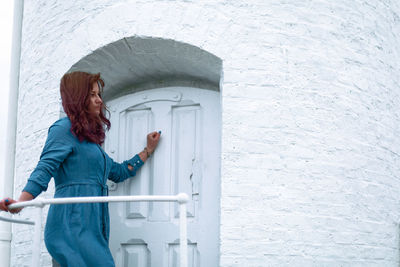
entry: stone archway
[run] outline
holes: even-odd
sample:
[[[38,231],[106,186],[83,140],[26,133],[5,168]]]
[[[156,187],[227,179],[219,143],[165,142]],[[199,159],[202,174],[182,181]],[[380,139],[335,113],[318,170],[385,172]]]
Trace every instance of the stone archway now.
[[[128,37],[109,44],[103,47],[97,49],[90,54],[84,57],[72,66],[68,72],[79,70],[94,73],[100,72],[106,84],[103,97],[107,101],[116,97],[148,89],[172,86],[189,86],[219,91],[219,85],[221,77],[222,61],[217,57],[201,49],[191,45],[171,40],[156,38]]]

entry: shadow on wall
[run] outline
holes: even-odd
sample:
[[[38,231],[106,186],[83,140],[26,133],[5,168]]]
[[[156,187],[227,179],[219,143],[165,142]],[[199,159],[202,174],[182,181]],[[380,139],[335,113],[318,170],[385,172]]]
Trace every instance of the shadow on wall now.
[[[172,40],[157,38],[135,37],[128,37],[109,44],[96,50],[82,59],[72,66],[68,72],[77,71],[83,71],[93,73],[100,73],[106,84],[104,89],[103,98],[106,101],[125,95],[148,89],[173,86],[185,86],[208,89],[218,91],[221,77],[222,67],[222,61],[217,57],[197,47]]]

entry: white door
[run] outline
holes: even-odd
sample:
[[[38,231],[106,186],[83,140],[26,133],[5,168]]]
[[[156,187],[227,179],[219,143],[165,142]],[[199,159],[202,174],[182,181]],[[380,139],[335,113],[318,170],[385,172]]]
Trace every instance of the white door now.
[[[211,90],[183,87],[169,87],[165,88],[149,90],[121,97],[107,103],[111,113],[111,129],[106,138],[105,149],[114,160],[120,162],[133,156],[145,147],[147,133],[154,131],[162,131],[159,146],[151,158],[145,164],[135,177],[119,184],[109,183],[110,195],[169,195],[184,192],[189,195],[188,212],[188,236],[189,242],[188,251],[189,267],[209,267],[218,266],[219,258],[220,156],[220,114],[219,93]],[[117,266],[160,267],[179,267],[179,213],[178,205],[174,203],[153,203],[140,202],[136,203],[110,203],[111,230],[110,237],[110,247]]]

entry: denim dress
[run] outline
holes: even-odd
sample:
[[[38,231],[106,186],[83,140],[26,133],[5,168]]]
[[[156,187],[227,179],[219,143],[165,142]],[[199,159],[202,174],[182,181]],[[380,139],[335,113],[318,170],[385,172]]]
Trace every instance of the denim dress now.
[[[98,144],[85,141],[80,142],[70,129],[72,124],[68,118],[62,118],[55,122],[49,129],[47,139],[38,163],[23,190],[30,193],[35,197],[47,189],[50,179],[54,176],[55,188],[54,198],[96,196],[108,196],[108,189],[106,183],[107,179],[119,183],[135,175],[137,170],[144,164],[137,154],[129,160],[119,163],[113,161]],[[108,244],[110,227],[109,220],[108,203],[84,203],[80,204],[72,204],[50,205],[45,230],[45,243],[49,253],[62,266],[85,267],[115,266]],[[128,170],[128,164],[132,166],[133,170]]]

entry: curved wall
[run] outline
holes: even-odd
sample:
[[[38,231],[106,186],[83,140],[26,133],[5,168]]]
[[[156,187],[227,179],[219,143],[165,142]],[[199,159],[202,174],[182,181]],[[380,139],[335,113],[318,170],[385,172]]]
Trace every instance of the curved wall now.
[[[24,12],[17,142],[15,190],[18,194],[36,163],[45,139],[48,126],[58,117],[59,107],[58,83],[61,76],[77,62],[97,49],[125,37],[138,36],[169,39],[195,46],[216,56],[223,61],[223,78],[220,85],[222,99],[221,212],[221,266],[395,266],[399,265],[400,143],[399,63],[400,55],[399,3],[392,1],[282,1],[204,1],[85,1],[85,5],[75,1],[26,1]],[[13,237],[13,266],[23,266],[29,258],[30,228],[17,225]],[[42,266],[49,266],[50,260],[43,247]]]

